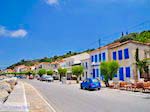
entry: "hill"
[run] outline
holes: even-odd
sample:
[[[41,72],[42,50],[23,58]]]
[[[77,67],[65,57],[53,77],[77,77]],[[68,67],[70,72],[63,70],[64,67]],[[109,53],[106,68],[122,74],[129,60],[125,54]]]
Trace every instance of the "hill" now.
[[[52,62],[57,60],[61,60],[61,59],[69,57],[75,55],[85,52],[89,52],[95,49],[89,49],[87,50],[86,50],[82,52],[73,52],[69,51],[69,52],[63,55],[58,56],[56,55],[52,57],[45,57],[41,59],[29,60],[24,60],[24,59],[19,62],[12,65],[7,68],[9,68],[13,69],[15,66],[22,65],[22,64],[27,66],[31,66],[36,64],[40,62]],[[133,40],[145,43],[150,43],[150,31],[142,31],[144,32],[136,33],[131,33],[127,35],[121,37],[113,42],[113,43],[116,42],[124,42],[128,40]]]

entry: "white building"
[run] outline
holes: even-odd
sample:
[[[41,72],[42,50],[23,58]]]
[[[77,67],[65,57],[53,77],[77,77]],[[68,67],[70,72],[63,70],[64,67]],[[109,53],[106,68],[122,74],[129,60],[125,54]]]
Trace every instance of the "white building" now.
[[[84,67],[84,71],[82,76],[82,80],[84,80],[88,78],[91,78],[92,77],[91,68],[91,64],[90,57],[87,59],[81,60],[82,65],[81,63],[81,65]]]
[[[87,53],[84,53],[76,55],[66,58],[62,59],[64,60],[61,64],[60,62],[60,67],[68,69],[67,70],[67,77],[70,78],[71,78],[72,74],[72,70],[71,72],[72,66],[81,65],[82,65],[82,60],[85,60],[90,58],[90,55]]]

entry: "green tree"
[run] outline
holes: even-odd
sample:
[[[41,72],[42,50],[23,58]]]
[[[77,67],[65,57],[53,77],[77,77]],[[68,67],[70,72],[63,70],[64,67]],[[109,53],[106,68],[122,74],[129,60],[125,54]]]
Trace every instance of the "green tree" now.
[[[54,72],[52,70],[48,70],[47,73],[47,75],[53,75]]]
[[[138,79],[138,68],[141,74],[142,72],[142,68],[141,63],[139,59],[139,50],[140,49],[136,48],[135,55],[135,62],[136,60],[135,67],[135,73],[134,78],[137,83]]]
[[[58,72],[60,76],[60,82],[63,75],[64,76],[65,76],[67,72],[67,69],[63,68],[59,68],[58,71]]]
[[[46,70],[44,69],[40,69],[38,72],[38,73],[40,76],[40,77],[45,74],[46,74]]]
[[[84,68],[83,70],[83,66],[73,66],[72,69],[72,73],[77,76],[77,83],[79,83],[79,78],[83,72]]]
[[[109,80],[112,80],[117,73],[119,66],[118,62],[114,61],[110,61],[112,62],[102,62],[100,66],[101,73],[104,77],[104,81],[107,88],[109,85]]]

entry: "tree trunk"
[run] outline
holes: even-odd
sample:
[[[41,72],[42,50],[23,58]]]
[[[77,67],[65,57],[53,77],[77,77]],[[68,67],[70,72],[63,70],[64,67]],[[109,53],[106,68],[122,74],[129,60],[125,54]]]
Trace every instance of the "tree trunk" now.
[[[77,80],[76,82],[79,83],[79,77],[78,75]]]
[[[106,81],[105,82],[106,87],[109,87],[109,83],[110,82]]]
[[[138,66],[136,64],[135,67],[135,75],[134,76],[135,82],[138,82],[138,68],[137,70]]]
[[[62,76],[60,74],[60,79],[59,79],[61,83]]]

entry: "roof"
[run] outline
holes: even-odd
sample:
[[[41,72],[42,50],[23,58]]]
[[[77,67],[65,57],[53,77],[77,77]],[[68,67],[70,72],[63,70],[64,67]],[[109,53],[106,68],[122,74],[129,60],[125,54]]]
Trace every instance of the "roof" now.
[[[90,52],[91,53],[95,53],[101,51],[105,49],[110,49],[124,45],[130,43],[139,44],[143,45],[150,46],[150,43],[144,43],[132,40],[127,40],[129,41],[122,42],[118,42],[112,43],[102,47]]]
[[[108,48],[110,48],[110,49],[118,47],[129,43],[139,44],[143,45],[150,46],[150,43],[144,43],[136,41],[130,40],[128,41],[127,41],[114,45]]]
[[[42,62],[37,65],[42,64],[50,64],[50,62]]]
[[[121,43],[119,42],[114,42],[116,43],[112,43],[105,46],[99,48],[95,50],[90,52],[90,54],[93,53],[95,53],[109,48],[115,45],[119,45]]]
[[[19,66],[15,66],[15,68],[19,68],[26,67],[25,65],[17,65]]]

